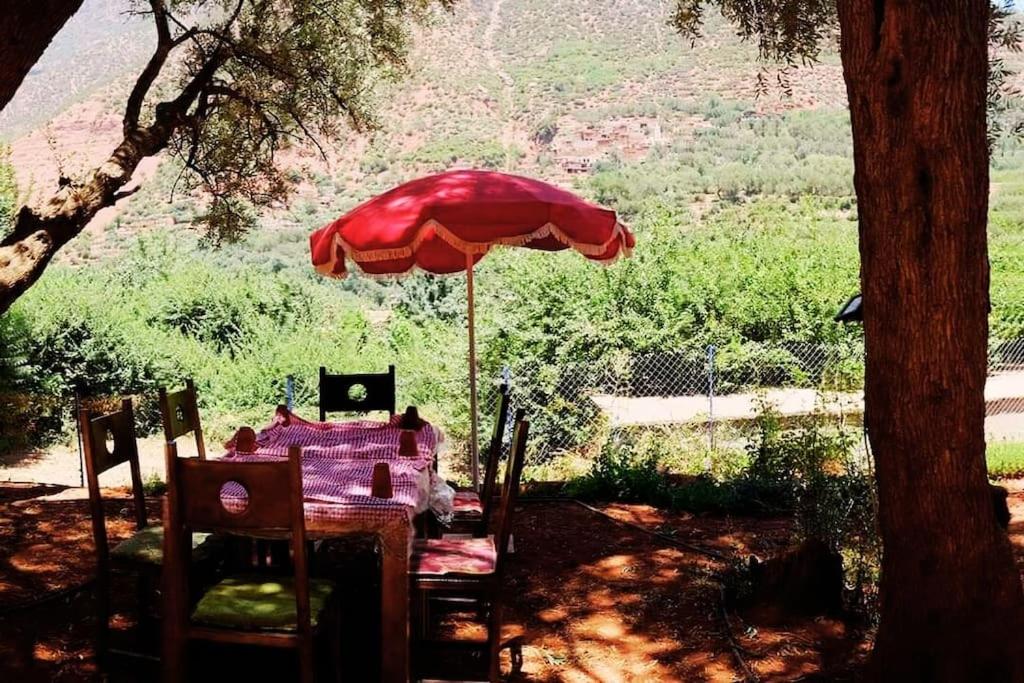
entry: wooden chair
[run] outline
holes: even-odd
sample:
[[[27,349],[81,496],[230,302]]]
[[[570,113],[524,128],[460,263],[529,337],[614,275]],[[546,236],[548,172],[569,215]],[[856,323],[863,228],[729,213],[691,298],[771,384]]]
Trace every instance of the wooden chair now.
[[[140,626],[149,625],[149,604],[163,564],[163,527],[148,525],[143,483],[141,477],[132,403],[130,399],[123,399],[120,411],[96,417],[87,409],[80,410],[79,416],[97,562],[98,635],[97,652],[102,660],[110,653],[137,655],[141,653],[110,649],[109,644],[109,620],[111,612],[111,590],[112,574],[122,572],[136,575]],[[110,550],[99,480],[100,474],[126,462],[130,465],[136,533]],[[219,548],[214,539],[203,533],[192,538],[197,565],[211,564],[216,560]]]
[[[328,374],[326,368],[321,365],[319,379],[319,394],[320,422],[325,421],[327,412],[352,412],[363,413],[375,411],[387,411],[390,416],[394,416],[396,403],[395,366],[391,364],[386,373],[375,374],[371,373],[334,375]],[[360,387],[365,391],[363,396],[355,396],[353,390]]]
[[[185,379],[185,389],[170,393],[164,388],[159,389],[159,400],[165,439],[167,443],[175,442],[178,438],[189,433],[194,433],[198,458],[205,460],[206,456],[203,436],[197,402],[197,395],[193,379]]]
[[[175,443],[167,443],[166,450],[169,489],[165,503],[164,644],[163,664],[166,681],[185,681],[187,645],[193,640],[297,649],[302,683],[313,681],[314,664],[313,653],[314,637],[323,630],[332,636],[330,647],[336,675],[340,675],[340,624],[335,607],[333,582],[309,577],[301,475],[301,448],[291,446],[287,461],[251,462],[205,461],[178,457]],[[202,594],[191,609],[191,591],[186,571],[190,547],[183,540],[187,534],[198,530],[224,532],[268,538],[287,538],[290,544],[293,576],[250,571],[228,576]],[[239,508],[227,506],[222,494],[226,486],[234,484],[245,497],[236,499]]]
[[[501,643],[501,584],[511,532],[513,511],[516,503],[525,456],[529,425],[526,420],[518,420],[515,426],[513,440],[501,494],[501,508],[497,518],[496,534],[481,538],[451,538],[415,540],[410,565],[411,594],[416,613],[414,636],[414,662],[419,676],[430,677],[437,673],[426,669],[436,660],[431,651],[445,646],[476,651],[484,656],[490,682],[499,679],[499,654]],[[469,599],[481,606],[487,615],[487,638],[485,643],[430,639],[430,602],[437,599]]]
[[[452,522],[446,530],[451,533],[469,533],[480,538],[487,535],[494,506],[497,482],[497,474],[504,449],[503,444],[507,423],[510,399],[507,384],[502,384],[499,388],[498,408],[488,449],[484,476],[480,493],[470,490],[456,490],[454,502],[454,514]],[[516,422],[522,421],[526,412],[520,409],[515,418]]]

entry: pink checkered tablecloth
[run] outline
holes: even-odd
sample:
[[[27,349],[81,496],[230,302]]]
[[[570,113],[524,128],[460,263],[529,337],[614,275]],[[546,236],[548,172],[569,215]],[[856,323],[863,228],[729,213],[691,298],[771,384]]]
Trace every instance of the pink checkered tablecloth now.
[[[398,455],[401,430],[398,426],[399,415],[387,423],[364,420],[338,423],[309,422],[279,407],[274,420],[258,434],[256,453],[236,453],[233,441],[225,444],[228,449],[225,459],[238,462],[251,462],[284,459],[291,445],[302,446],[303,488],[307,520],[319,521],[354,522],[363,525],[386,522],[398,515],[411,519],[414,514],[422,512],[431,504],[433,487],[443,484],[433,471],[432,464],[438,445],[443,439],[439,431],[427,423],[415,432],[418,456],[412,457]],[[371,495],[372,470],[377,462],[386,462],[390,468],[393,496],[387,500]],[[239,485],[224,489],[222,497],[227,508],[243,508],[245,492]]]
[[[277,412],[272,422],[257,435],[258,454],[286,456],[288,448],[293,445],[302,446],[304,458],[338,458],[386,460],[398,459],[409,460],[404,456],[399,456],[398,449],[402,431],[399,426],[402,416],[397,415],[387,422],[364,420],[345,422],[313,422],[305,420],[281,407]],[[425,422],[422,427],[414,432],[417,444],[418,458],[426,464],[431,464],[443,438],[437,429]],[[231,454],[234,450],[234,444],[230,441],[226,446]]]

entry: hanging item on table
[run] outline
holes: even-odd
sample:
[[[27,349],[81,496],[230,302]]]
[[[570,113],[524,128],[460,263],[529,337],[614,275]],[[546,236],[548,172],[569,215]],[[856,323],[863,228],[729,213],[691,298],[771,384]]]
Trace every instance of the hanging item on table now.
[[[253,453],[257,450],[256,434],[252,427],[247,426],[243,426],[236,431],[232,438],[224,445],[228,450],[237,453]]]
[[[399,424],[402,429],[417,431],[423,427],[425,423],[419,416],[417,406],[408,406],[401,418]]]
[[[387,463],[383,462],[375,463],[372,474],[371,493],[375,498],[390,499],[393,495],[392,483],[390,469]]]
[[[417,457],[419,453],[415,432],[409,429],[402,429],[400,433],[399,446],[399,455],[406,457]]]

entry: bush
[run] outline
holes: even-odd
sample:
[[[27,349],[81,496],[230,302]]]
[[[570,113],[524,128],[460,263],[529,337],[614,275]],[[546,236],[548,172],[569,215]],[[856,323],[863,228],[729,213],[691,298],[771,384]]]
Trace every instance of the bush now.
[[[825,416],[814,414],[796,419],[796,426],[786,426],[778,412],[768,405],[763,405],[755,423],[757,436],[748,449],[752,463],[741,479],[741,487],[769,505],[794,511],[799,535],[803,538],[820,540],[843,555],[847,584],[854,586],[849,597],[854,607],[870,615],[876,614],[880,551],[874,504],[874,482],[864,467],[856,461],[853,449],[856,441],[854,435],[842,427],[831,424]]]
[[[658,447],[644,449],[632,442],[613,441],[607,444],[594,461],[590,472],[578,480],[571,482],[567,490],[573,496],[593,500],[615,500],[629,502],[645,502],[657,505],[664,505],[668,503],[669,488],[661,465],[666,452]]]
[[[873,615],[877,598],[879,547],[875,524],[872,479],[854,459],[854,436],[822,415],[814,414],[786,421],[772,406],[765,404],[753,424],[753,438],[748,448],[748,465],[719,479],[707,472],[681,481],[670,473],[668,464],[681,459],[671,439],[650,438],[658,432],[635,433],[610,441],[593,463],[590,472],[569,482],[567,494],[588,500],[637,502],[696,513],[765,514],[793,514],[800,539],[818,539],[843,555],[851,605]]]
[[[38,380],[42,390],[54,396],[68,397],[77,392],[84,396],[143,393],[152,390],[177,373],[178,365],[153,342],[150,329],[135,315],[136,311],[110,295],[109,282],[101,277],[92,277],[56,271],[43,286],[37,286],[18,306],[16,313],[23,316],[31,333],[26,355],[30,364],[44,373]],[[54,290],[62,294],[51,296]]]

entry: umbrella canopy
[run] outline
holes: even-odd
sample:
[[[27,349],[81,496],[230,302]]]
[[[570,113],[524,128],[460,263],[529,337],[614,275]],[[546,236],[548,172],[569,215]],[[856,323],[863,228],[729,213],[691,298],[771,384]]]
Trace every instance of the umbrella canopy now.
[[[461,272],[497,245],[519,246],[550,251],[572,248],[594,261],[611,262],[621,255],[628,255],[635,241],[628,229],[618,222],[615,212],[592,204],[564,190],[537,180],[495,172],[460,170],[417,179],[397,187],[366,202],[311,235],[312,262],[319,272],[329,276],[344,277],[349,259],[370,275],[398,275],[416,268],[438,274]]]
[[[496,244],[552,251],[572,248],[589,259],[607,264],[622,256],[629,256],[636,241],[630,231],[618,221],[615,212],[592,204],[564,190],[537,180],[502,173],[472,170],[456,170],[411,181],[371,199],[310,235],[313,266],[322,274],[333,277],[347,276],[347,261],[353,261],[364,273],[374,276],[396,276],[418,269],[437,274],[467,273],[470,378],[472,474],[475,488],[479,481],[473,270],[474,264]]]

